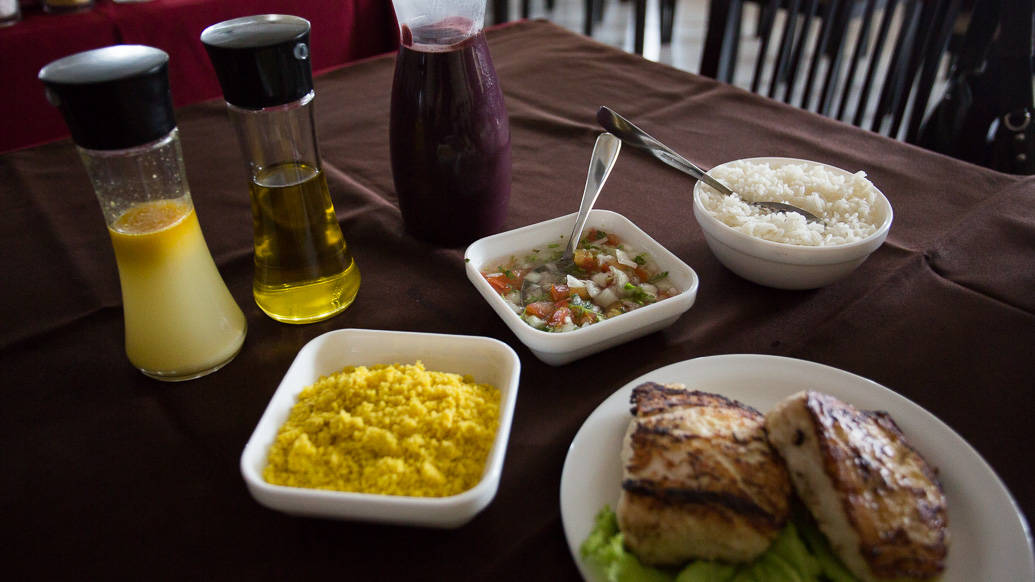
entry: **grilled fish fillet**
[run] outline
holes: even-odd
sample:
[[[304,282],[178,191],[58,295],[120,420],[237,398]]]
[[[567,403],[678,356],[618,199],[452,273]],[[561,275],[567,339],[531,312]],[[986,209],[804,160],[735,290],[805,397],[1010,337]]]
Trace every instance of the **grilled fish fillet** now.
[[[866,582],[896,579],[928,579],[943,572],[949,538],[945,497],[935,472],[909,444],[890,416],[883,412],[861,411],[831,396],[811,391],[792,395],[767,414],[765,422],[770,441],[786,461],[795,489],[844,563],[857,577]]]
[[[768,443],[764,430],[764,418],[758,411],[718,395],[684,389],[683,385],[646,383],[633,389],[631,400],[633,418],[624,439],[622,453],[623,472],[622,489],[616,512],[626,546],[648,565],[678,565],[694,558],[718,559],[731,562],[750,561],[767,549],[788,520],[791,485],[784,464]]]

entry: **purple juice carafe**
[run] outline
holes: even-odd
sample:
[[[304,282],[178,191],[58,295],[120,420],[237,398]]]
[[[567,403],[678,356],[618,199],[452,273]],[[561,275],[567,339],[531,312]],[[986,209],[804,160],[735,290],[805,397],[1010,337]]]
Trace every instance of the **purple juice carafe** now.
[[[393,0],[401,35],[391,96],[390,149],[393,178],[406,230],[415,237],[442,246],[459,246],[500,230],[506,217],[510,194],[511,162],[509,124],[503,96],[482,29],[486,0]]]

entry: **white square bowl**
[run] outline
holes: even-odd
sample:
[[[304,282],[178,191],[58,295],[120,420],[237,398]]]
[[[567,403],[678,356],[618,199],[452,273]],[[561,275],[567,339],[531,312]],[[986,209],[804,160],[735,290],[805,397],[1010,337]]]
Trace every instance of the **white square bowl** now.
[[[516,353],[504,343],[488,337],[351,329],[343,329],[322,334],[306,344],[299,352],[272,398],[242,453],[241,472],[251,494],[261,505],[295,515],[447,528],[458,527],[466,523],[491,502],[497,490],[509,437],[518,390],[520,362]],[[268,483],[262,477],[269,449],[302,389],[314,383],[318,378],[338,371],[347,366],[370,366],[378,364],[413,363],[420,359],[427,369],[473,376],[476,382],[491,384],[501,391],[499,426],[480,481],[471,489],[450,497],[416,497],[345,492],[282,486]]]
[[[606,210],[592,210],[585,229],[593,227],[618,236],[624,243],[650,254],[661,271],[669,271],[668,279],[680,292],[674,296],[604,321],[571,331],[551,333],[535,329],[520,318],[486,280],[480,272],[506,261],[510,257],[550,243],[566,244],[575,222],[576,213],[483,238],[471,244],[465,252],[466,270],[469,280],[517,337],[541,360],[550,365],[561,365],[659,330],[671,324],[692,306],[696,298],[699,281],[695,271],[622,215]]]

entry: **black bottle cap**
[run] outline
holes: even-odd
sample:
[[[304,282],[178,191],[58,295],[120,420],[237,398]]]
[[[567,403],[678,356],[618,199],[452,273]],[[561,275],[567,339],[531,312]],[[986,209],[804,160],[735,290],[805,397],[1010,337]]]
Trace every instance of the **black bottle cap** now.
[[[45,86],[48,100],[61,110],[75,143],[87,149],[114,150],[130,148],[157,140],[176,128],[168,77],[168,54],[156,48],[140,45],[116,45],[78,53],[53,61],[41,69],[38,76]]]
[[[200,36],[215,69],[226,101],[236,106],[248,109],[259,109],[294,102],[312,91],[313,85],[309,51],[310,22],[297,16],[271,14],[251,16],[224,21],[206,28]]]

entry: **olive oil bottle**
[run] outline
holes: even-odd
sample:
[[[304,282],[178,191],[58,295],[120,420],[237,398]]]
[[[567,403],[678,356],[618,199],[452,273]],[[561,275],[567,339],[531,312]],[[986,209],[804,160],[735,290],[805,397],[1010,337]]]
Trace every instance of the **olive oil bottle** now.
[[[227,105],[229,116],[248,164],[254,232],[254,271],[253,292],[256,304],[274,320],[300,324],[324,320],[345,310],[356,298],[361,278],[337,221],[326,178],[321,169],[315,126],[314,94],[308,48],[310,23],[302,18],[286,15],[257,15],[229,20],[212,25],[202,32],[201,39],[216,70]]]
[[[259,171],[251,182],[251,197],[254,231],[254,254],[255,272],[253,288],[256,305],[273,318],[283,322],[302,323],[322,320],[347,308],[353,301],[359,289],[360,275],[337,222],[324,174],[318,168],[302,163],[284,163]]]

